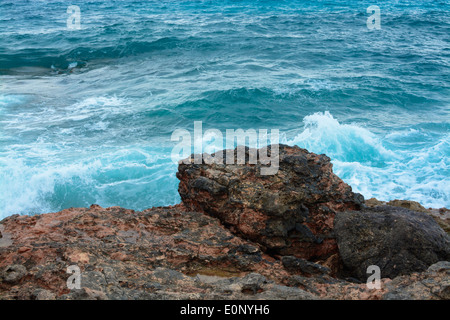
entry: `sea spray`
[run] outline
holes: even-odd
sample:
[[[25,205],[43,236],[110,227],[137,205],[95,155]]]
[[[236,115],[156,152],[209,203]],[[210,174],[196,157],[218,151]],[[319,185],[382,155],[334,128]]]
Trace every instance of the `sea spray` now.
[[[378,137],[361,125],[353,124],[341,124],[328,112],[311,114],[303,119],[304,127],[302,131],[292,139],[286,139],[285,142],[290,145],[297,145],[316,153],[325,153],[331,158],[334,165],[334,172],[346,182],[353,187],[354,191],[362,193],[366,198],[376,197],[381,200],[406,199],[417,201],[426,206],[437,207],[449,206],[450,187],[446,181],[450,171],[449,161],[447,156],[450,152],[450,134],[444,137],[434,145],[426,145],[421,148],[403,150],[398,147],[395,152],[386,148],[385,144],[395,145],[396,140],[401,136],[406,137],[417,134],[417,130],[412,130],[387,134],[386,138]]]

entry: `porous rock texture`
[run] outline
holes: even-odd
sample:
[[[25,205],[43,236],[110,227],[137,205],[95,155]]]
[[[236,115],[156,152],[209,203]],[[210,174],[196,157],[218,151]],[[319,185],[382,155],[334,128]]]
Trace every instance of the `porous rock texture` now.
[[[235,234],[258,243],[273,254],[284,255],[292,255],[306,259],[326,259],[338,252],[333,226],[336,212],[361,208],[364,200],[360,194],[353,193],[351,188],[333,173],[330,159],[325,155],[318,155],[301,148],[279,145],[279,171],[273,175],[261,175],[261,163],[255,165],[247,163],[236,164],[195,164],[193,156],[190,163],[180,163],[177,175],[180,181],[179,192],[183,202],[188,209],[203,212],[217,218]],[[246,147],[246,158],[250,150]],[[234,154],[237,158],[236,148]]]
[[[407,210],[401,207],[385,206],[364,209],[360,211],[348,211],[337,214],[335,221],[335,227],[340,255],[348,272],[361,280],[367,279],[367,269],[371,264],[379,267],[384,277],[393,278],[399,275],[411,274],[416,271],[424,271],[431,265],[442,260],[450,260],[450,238],[431,216],[423,212]]]

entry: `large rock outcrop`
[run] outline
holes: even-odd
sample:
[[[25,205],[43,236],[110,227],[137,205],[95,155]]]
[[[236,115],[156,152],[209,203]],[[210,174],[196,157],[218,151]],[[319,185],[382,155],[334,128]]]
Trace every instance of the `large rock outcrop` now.
[[[0,247],[0,299],[72,300],[143,299],[354,299],[448,299],[450,287],[449,279],[450,267],[449,262],[440,262],[430,267],[427,271],[391,279],[382,279],[382,285],[380,290],[369,289],[365,283],[356,283],[331,277],[325,267],[292,256],[277,260],[263,253],[257,245],[235,236],[221,225],[218,219],[196,212],[189,212],[179,205],[174,207],[156,208],[138,212],[117,207],[103,208],[96,206],[89,208],[75,208],[37,216],[11,216],[1,221],[3,235],[7,234],[11,242],[6,246]],[[74,265],[80,268],[81,275],[80,288],[70,289],[67,285],[69,267]]]
[[[374,203],[375,208],[365,208],[361,197],[334,174],[328,157],[311,153],[297,147],[279,146],[279,171],[271,176],[260,175],[260,165],[180,164],[178,175],[183,203],[175,206],[153,208],[138,212],[117,207],[105,208],[93,204],[90,208],[73,208],[54,213],[31,216],[14,215],[0,221],[0,299],[298,299],[449,299],[450,286],[449,241],[448,235],[426,214]],[[371,289],[366,284],[366,269],[369,264],[378,265],[382,271],[381,289]],[[68,268],[80,268],[80,289],[68,287]],[[338,270],[343,263],[349,278]]]
[[[280,279],[288,275],[281,263],[266,255],[255,245],[235,236],[221,225],[218,219],[207,216],[201,213],[188,211],[181,205],[163,208],[155,208],[139,212],[116,207],[104,208],[94,205],[89,208],[69,209],[56,213],[28,216],[11,216],[1,221],[2,234],[8,234],[11,240],[8,246],[0,248],[0,298],[33,299],[43,290],[50,291],[54,296],[63,299],[163,299],[172,297],[211,298],[220,293],[195,282],[195,275],[200,275],[224,278],[244,276],[249,273],[257,273],[275,279]],[[87,291],[69,290],[66,282],[70,275],[66,272],[69,266],[79,266],[82,275],[81,284]]]
[[[325,259],[338,252],[333,227],[336,212],[360,208],[364,201],[362,195],[353,193],[351,188],[333,173],[330,158],[324,155],[318,155],[295,146],[279,145],[279,171],[273,175],[261,175],[261,164],[221,164],[194,164],[193,156],[190,163],[180,163],[177,175],[180,181],[179,192],[184,204],[189,210],[200,211],[220,219],[225,226],[238,235],[261,244],[267,252],[277,255],[291,255],[306,259]],[[248,148],[246,148],[246,158],[250,157]],[[233,151],[236,158],[237,149]]]
[[[425,271],[431,264],[441,261],[450,260],[450,238],[432,217],[425,213],[392,206],[383,205],[358,211],[341,212],[336,215],[335,222],[335,229],[340,255],[345,267],[350,274],[364,281],[368,276],[366,272],[368,266],[375,265],[380,268],[382,277],[393,278],[400,275],[410,274],[417,271]]]

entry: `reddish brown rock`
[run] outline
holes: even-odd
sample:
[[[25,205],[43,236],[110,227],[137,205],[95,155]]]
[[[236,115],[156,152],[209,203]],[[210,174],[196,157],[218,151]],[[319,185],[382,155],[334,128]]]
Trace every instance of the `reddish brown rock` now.
[[[351,188],[332,172],[332,165],[328,156],[311,153],[303,148],[279,145],[279,171],[273,175],[261,175],[261,164],[215,164],[194,164],[193,160],[188,164],[180,163],[177,175],[180,181],[179,192],[184,204],[189,210],[200,211],[219,218],[224,225],[238,235],[261,244],[266,251],[275,255],[291,255],[310,260],[318,260],[325,259],[338,252],[335,236],[333,232],[334,217],[336,212],[351,209],[359,209],[364,201],[362,195],[353,193]],[[247,147],[246,152],[247,160],[249,151]]]
[[[251,272],[256,272],[274,279],[281,278],[288,274],[282,267],[280,262],[264,254],[257,245],[239,238],[221,226],[218,220],[200,213],[186,211],[182,205],[163,208],[155,208],[139,212],[116,207],[105,209],[93,204],[90,208],[67,209],[60,212],[33,216],[11,216],[1,221],[2,231],[10,236],[11,243],[7,246],[0,248],[0,298],[34,299],[43,298],[43,294],[38,295],[35,290],[48,290],[58,298],[77,299],[93,298],[126,299],[160,298],[148,295],[155,291],[150,284],[155,283],[155,269],[165,268],[179,274],[194,275],[200,274],[226,276],[241,276]],[[78,266],[83,276],[81,283],[86,290],[79,292],[75,290],[73,298],[66,282],[70,275],[67,271],[68,266]],[[201,288],[192,288],[187,286],[179,292],[206,292]]]

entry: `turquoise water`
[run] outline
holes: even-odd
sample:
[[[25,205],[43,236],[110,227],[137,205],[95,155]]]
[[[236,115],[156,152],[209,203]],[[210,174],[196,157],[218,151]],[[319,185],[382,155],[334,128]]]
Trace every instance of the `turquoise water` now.
[[[1,1],[0,5],[0,216],[49,212],[71,207],[84,207],[93,203],[137,209],[178,203],[176,165],[171,162],[172,132],[179,128],[193,130],[193,121],[203,121],[203,129],[279,129],[284,143],[299,145],[317,153],[325,153],[332,158],[335,172],[366,198],[374,196],[382,200],[411,199],[432,207],[450,206],[450,1],[383,1],[378,3],[381,10],[381,30],[368,30],[366,8],[376,3],[365,1],[76,1],[81,11],[81,30],[68,30],[66,26],[68,2],[62,1]]]

